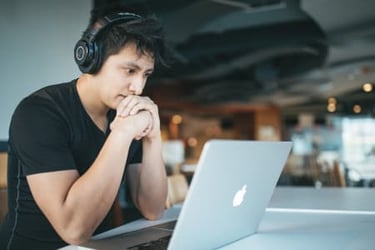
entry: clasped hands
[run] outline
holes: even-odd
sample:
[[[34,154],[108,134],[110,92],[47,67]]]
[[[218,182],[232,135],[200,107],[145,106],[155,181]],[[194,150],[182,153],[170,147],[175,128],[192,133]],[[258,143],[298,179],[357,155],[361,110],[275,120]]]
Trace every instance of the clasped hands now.
[[[136,140],[142,139],[144,137],[153,138],[151,137],[159,135],[160,131],[160,122],[158,112],[158,108],[156,104],[148,97],[143,96],[129,95],[122,100],[119,104],[116,109],[116,117],[111,124],[111,130],[118,129],[124,129],[133,134]]]

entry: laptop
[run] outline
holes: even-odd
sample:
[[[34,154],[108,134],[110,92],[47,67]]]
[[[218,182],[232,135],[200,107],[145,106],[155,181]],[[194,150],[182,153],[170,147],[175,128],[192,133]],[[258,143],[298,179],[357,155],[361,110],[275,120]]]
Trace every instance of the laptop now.
[[[160,245],[159,237],[167,240],[167,246],[161,246],[160,249],[216,249],[227,245],[255,233],[268,205],[279,177],[288,157],[292,144],[288,141],[258,141],[236,140],[219,140],[215,139],[205,143],[188,191],[177,220],[165,224],[161,224],[116,236],[111,239],[107,239],[96,245],[103,249],[149,249],[159,249],[154,243]],[[90,244],[94,249],[96,244]]]

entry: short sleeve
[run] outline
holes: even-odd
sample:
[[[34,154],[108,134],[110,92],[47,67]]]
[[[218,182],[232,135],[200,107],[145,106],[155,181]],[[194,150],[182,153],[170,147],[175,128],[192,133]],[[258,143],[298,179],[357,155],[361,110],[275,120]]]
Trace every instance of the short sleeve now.
[[[72,153],[69,147],[69,141],[70,137],[69,128],[64,118],[63,112],[59,112],[58,107],[49,99],[36,96],[30,96],[22,101],[16,109],[13,115],[10,127],[10,144],[21,161],[25,175],[27,175],[44,172],[56,171],[70,169],[75,169],[75,165]]]

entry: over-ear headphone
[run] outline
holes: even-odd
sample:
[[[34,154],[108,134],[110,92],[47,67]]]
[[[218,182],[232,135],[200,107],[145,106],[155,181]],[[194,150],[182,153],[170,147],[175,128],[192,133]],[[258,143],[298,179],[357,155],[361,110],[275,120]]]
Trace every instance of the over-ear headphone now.
[[[102,64],[102,46],[98,37],[103,31],[114,25],[121,23],[125,23],[132,20],[138,19],[143,17],[133,13],[124,12],[122,13],[117,13],[105,16],[100,18],[95,22],[88,27],[84,32],[81,39],[76,43],[74,50],[74,56],[75,60],[78,65],[81,72],[86,73],[96,73],[100,68]]]

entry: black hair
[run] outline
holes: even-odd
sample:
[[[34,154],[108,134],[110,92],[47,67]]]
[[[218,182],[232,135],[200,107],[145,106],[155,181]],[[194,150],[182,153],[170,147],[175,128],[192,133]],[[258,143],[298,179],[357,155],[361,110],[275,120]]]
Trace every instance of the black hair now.
[[[142,55],[148,54],[152,56],[155,61],[155,68],[159,65],[166,67],[168,66],[167,51],[164,31],[161,22],[154,16],[147,17],[141,17],[129,20],[129,21],[111,26],[102,32],[98,38],[101,44],[102,62],[103,62],[110,56],[119,53],[127,44],[131,43],[135,44],[138,52]],[[95,22],[92,17],[91,23],[92,21],[95,26]]]

